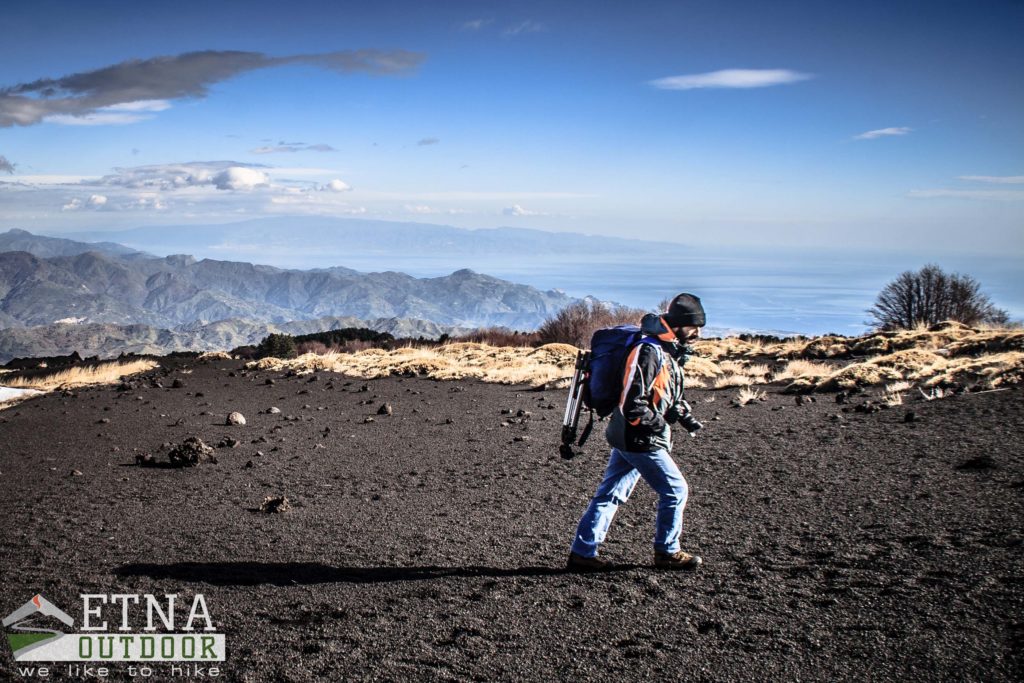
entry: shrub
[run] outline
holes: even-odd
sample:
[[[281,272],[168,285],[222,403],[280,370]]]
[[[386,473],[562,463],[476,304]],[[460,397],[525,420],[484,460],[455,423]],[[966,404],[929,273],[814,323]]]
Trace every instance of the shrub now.
[[[331,350],[327,345],[319,341],[304,341],[296,344],[297,355],[303,355],[307,353],[313,353],[317,355],[323,355]]]
[[[647,311],[621,306],[609,306],[601,302],[589,300],[581,300],[566,307],[550,318],[544,321],[537,332],[540,343],[565,343],[581,348],[587,348],[594,331],[606,327],[625,324],[637,324]]]
[[[980,291],[980,283],[970,276],[961,274],[947,274],[938,265],[930,264],[916,272],[906,271],[885,286],[868,312],[873,318],[871,324],[880,330],[923,329],[947,320],[959,322],[967,325],[990,324],[1005,325],[1010,321],[1007,311],[995,307],[987,295]]]
[[[257,345],[256,354],[258,358],[272,357],[277,358],[294,358],[297,354],[297,350],[295,340],[292,336],[285,334],[278,334],[274,333],[267,336]]]
[[[469,342],[484,343],[492,346],[503,347],[516,347],[527,346],[534,347],[540,345],[540,332],[525,332],[513,331],[503,327],[489,327],[478,329],[466,334],[450,339],[446,336],[438,341],[443,344],[447,341],[458,342]]]

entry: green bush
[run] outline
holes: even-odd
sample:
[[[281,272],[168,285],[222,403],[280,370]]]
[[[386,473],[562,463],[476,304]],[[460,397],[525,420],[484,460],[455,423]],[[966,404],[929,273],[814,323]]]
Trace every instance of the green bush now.
[[[295,340],[291,335],[283,334],[270,334],[261,341],[257,347],[256,354],[258,358],[272,357],[277,358],[294,358],[297,354],[297,350]]]

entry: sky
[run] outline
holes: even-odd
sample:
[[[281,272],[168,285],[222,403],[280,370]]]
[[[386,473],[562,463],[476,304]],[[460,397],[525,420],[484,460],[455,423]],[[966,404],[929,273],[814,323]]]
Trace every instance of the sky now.
[[[671,241],[706,246],[849,247],[1024,256],[1024,2],[510,2],[195,2],[5,1],[3,13],[7,57],[0,61],[0,230],[14,227],[53,234],[144,226],[223,223],[270,215],[315,215],[440,223],[469,228],[510,226]]]

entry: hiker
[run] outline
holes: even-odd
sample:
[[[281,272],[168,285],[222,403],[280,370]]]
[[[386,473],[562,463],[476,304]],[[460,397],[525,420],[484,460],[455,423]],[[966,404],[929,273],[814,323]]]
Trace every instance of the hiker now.
[[[687,482],[670,455],[672,445],[670,425],[683,419],[685,425],[700,426],[690,414],[683,395],[683,375],[681,364],[685,362],[686,343],[699,337],[701,327],[705,326],[705,314],[699,298],[682,292],[672,300],[667,311],[661,314],[648,314],[641,322],[641,331],[659,342],[635,344],[628,354],[623,372],[623,391],[606,430],[606,437],[612,449],[603,479],[578,525],[567,564],[569,570],[590,571],[609,568],[611,563],[598,556],[598,547],[603,542],[618,506],[627,501],[641,476],[659,495],[654,542],[654,567],[666,569],[694,569],[702,563],[701,558],[681,550],[679,539],[682,528],[682,517],[688,494]]]

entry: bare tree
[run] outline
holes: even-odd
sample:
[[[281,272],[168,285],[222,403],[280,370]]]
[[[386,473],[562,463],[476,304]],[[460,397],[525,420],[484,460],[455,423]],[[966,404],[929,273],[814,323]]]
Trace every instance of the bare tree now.
[[[919,325],[929,326],[947,320],[952,320],[969,325],[988,324],[1007,324],[1010,320],[1007,312],[994,306],[988,296],[981,292],[979,282],[969,275],[947,274],[938,265],[928,264],[917,272],[905,271],[884,287],[868,312],[873,319],[868,323],[881,330],[911,329]]]

